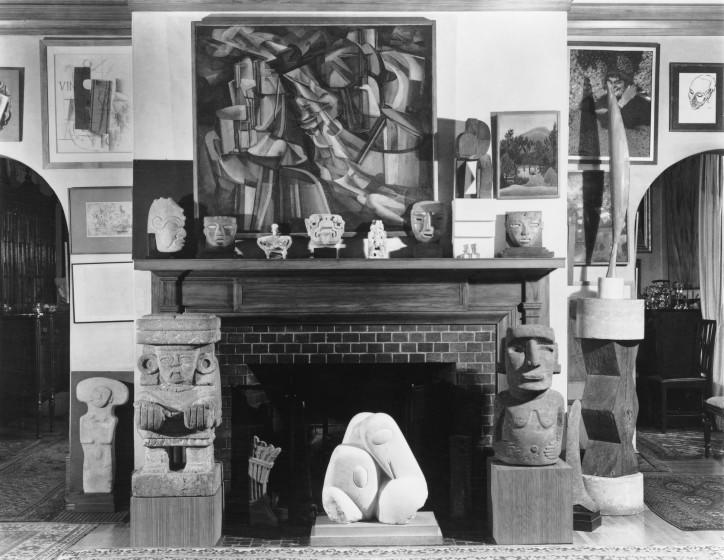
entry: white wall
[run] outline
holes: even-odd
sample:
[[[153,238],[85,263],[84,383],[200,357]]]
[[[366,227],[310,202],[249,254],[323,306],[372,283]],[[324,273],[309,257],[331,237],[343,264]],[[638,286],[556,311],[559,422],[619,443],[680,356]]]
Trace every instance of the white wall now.
[[[66,219],[69,224],[68,205],[68,189],[72,187],[97,186],[127,186],[132,184],[132,168],[98,169],[44,169],[42,158],[42,127],[40,57],[40,36],[21,36],[1,35],[0,40],[0,67],[24,67],[23,133],[21,142],[0,142],[0,156],[14,159],[28,166],[44,178],[57,195],[64,210]],[[76,324],[71,323],[71,339],[70,364],[71,370],[130,370],[133,366],[133,323],[110,323]],[[124,255],[93,255],[71,256],[71,262],[130,261],[130,254]]]

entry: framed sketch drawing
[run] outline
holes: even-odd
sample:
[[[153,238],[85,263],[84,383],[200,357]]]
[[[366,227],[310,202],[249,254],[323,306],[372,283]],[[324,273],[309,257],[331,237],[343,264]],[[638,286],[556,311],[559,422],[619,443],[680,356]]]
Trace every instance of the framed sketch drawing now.
[[[71,265],[72,271],[73,306],[73,319],[75,323],[115,322],[134,320],[133,278],[134,270],[132,262],[106,262],[102,263],[75,263]]]
[[[24,75],[24,68],[0,68],[0,141],[12,141],[16,142],[22,140],[23,111]]]
[[[83,188],[73,188],[69,190],[71,252],[75,254],[84,253],[130,253],[132,249],[132,187],[85,187]]]
[[[496,197],[500,199],[529,198],[550,198],[558,196],[558,127],[559,113],[555,111],[538,111],[534,112],[500,112],[492,114],[492,133],[494,140],[493,147],[495,167],[495,187]]]
[[[670,63],[670,102],[669,127],[670,131],[724,131],[724,108],[723,101],[724,63]]]
[[[569,232],[572,239],[571,248],[573,254],[568,256],[574,265],[608,265],[612,242],[612,220],[610,212],[611,196],[608,172],[593,170],[591,171],[569,171],[568,176],[568,218]],[[628,260],[628,238],[626,226],[624,229],[616,257],[617,264],[626,264]]]
[[[44,168],[96,167],[119,167],[132,165],[133,151],[131,46],[130,39],[43,39],[41,43],[41,80]]]
[[[413,202],[434,199],[433,148],[436,120],[434,105],[434,22],[420,18],[267,18],[215,16],[193,24],[195,91],[195,197],[199,214],[236,216],[240,234],[269,231],[272,223],[277,223],[283,233],[306,234],[304,219],[314,213],[334,213],[343,216],[347,231],[367,230],[372,220],[382,220],[386,231],[403,230]]]
[[[657,122],[659,45],[646,43],[588,43],[574,42],[568,44],[569,60],[569,160],[584,163],[597,163],[609,161],[608,138],[607,83],[611,84],[621,110],[632,164],[657,163]]]

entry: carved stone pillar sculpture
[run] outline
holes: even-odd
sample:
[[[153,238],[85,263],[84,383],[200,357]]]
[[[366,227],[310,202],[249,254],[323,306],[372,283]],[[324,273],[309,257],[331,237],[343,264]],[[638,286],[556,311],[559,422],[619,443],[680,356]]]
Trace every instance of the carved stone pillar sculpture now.
[[[93,377],[82,380],[76,387],[76,395],[78,400],[87,404],[87,412],[79,419],[79,437],[83,452],[83,493],[112,493],[115,470],[115,457],[114,440],[118,419],[114,414],[114,408],[127,402],[129,395],[128,388],[118,380],[100,377]]]
[[[146,544],[213,545],[220,535],[221,507],[221,467],[214,459],[215,428],[221,424],[221,399],[219,367],[214,351],[214,343],[220,339],[220,319],[213,314],[157,314],[144,316],[137,321],[137,342],[143,345],[143,353],[137,361],[141,379],[135,395],[135,422],[145,448],[144,466],[134,472],[132,480],[133,508],[138,514],[139,526],[132,515],[132,546]],[[174,507],[194,509],[193,515],[202,516],[193,532],[200,539],[193,541],[179,523],[156,527],[157,534],[143,525],[143,518],[157,506],[144,503],[143,498],[188,497]]]

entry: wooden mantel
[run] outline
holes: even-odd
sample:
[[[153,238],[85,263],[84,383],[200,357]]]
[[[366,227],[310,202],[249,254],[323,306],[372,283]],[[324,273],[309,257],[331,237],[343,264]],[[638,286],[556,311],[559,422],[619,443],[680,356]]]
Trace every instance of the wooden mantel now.
[[[169,259],[135,260],[135,269],[153,272],[153,312],[191,311],[215,313],[223,317],[272,320],[301,319],[359,321],[402,321],[429,320],[480,321],[490,323],[548,322],[548,274],[566,264],[563,258],[458,260],[449,259],[304,259],[276,260],[226,259]]]

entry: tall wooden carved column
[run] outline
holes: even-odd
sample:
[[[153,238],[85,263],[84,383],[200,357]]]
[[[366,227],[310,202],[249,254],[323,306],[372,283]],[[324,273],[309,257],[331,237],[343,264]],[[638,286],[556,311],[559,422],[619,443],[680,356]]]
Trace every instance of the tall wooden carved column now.
[[[638,407],[635,386],[635,362],[639,341],[644,336],[644,301],[628,299],[583,298],[577,301],[577,314],[576,335],[581,341],[586,373],[586,381],[582,401],[582,415],[589,440],[582,463],[582,470],[586,488],[604,515],[626,515],[638,513],[643,510],[643,476],[639,471],[633,443]],[[607,290],[599,288],[599,294],[605,294]],[[618,281],[614,277],[602,281]]]

